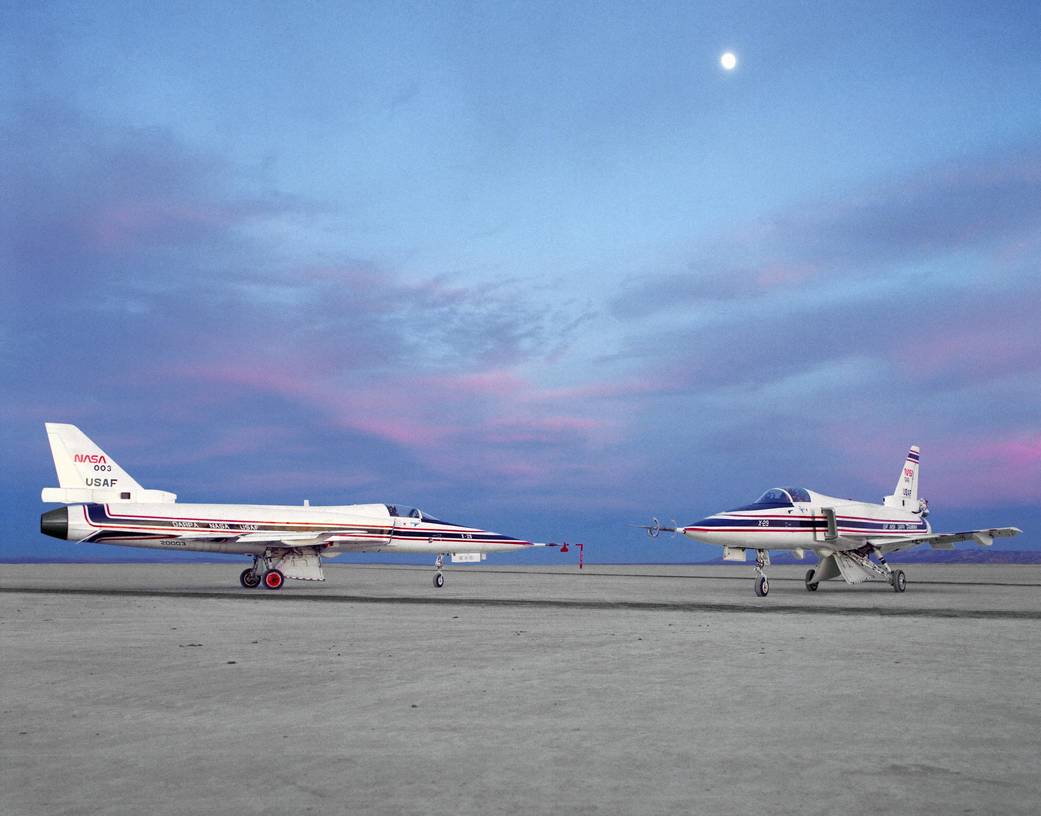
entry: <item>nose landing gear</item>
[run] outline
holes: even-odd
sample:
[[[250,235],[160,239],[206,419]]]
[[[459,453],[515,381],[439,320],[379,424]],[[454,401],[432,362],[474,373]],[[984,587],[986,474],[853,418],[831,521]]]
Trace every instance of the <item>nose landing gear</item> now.
[[[444,583],[444,576],[441,571],[443,566],[444,558],[444,554],[438,554],[435,563],[435,567],[436,571],[433,578],[433,583],[434,587],[439,589],[443,587]]]
[[[756,563],[755,567],[756,577],[754,586],[755,594],[759,597],[767,597],[769,590],[769,582],[765,572],[765,566],[769,565],[769,555],[767,551],[763,550],[756,550]]]

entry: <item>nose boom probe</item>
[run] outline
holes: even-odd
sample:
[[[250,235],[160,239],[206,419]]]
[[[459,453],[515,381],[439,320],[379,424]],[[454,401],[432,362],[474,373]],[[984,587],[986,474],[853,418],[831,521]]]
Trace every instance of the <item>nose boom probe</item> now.
[[[679,528],[676,525],[676,521],[672,520],[672,526],[663,526],[657,517],[652,517],[652,523],[649,525],[634,525],[645,530],[648,536],[652,538],[657,538],[662,532],[675,533],[679,532]]]

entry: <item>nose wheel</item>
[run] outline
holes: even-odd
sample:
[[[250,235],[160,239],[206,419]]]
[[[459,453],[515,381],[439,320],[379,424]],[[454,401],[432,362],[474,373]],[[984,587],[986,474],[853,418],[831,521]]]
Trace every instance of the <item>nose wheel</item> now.
[[[444,554],[438,554],[435,561],[435,567],[436,571],[433,578],[433,583],[434,587],[439,589],[443,587],[445,582],[444,575],[441,570],[442,570],[444,559]]]
[[[892,574],[890,582],[895,592],[902,593],[906,590],[906,578],[905,573],[901,570],[895,570]]]
[[[769,563],[769,556],[766,550],[756,550],[756,563],[755,567],[756,577],[754,587],[755,594],[759,597],[767,597],[769,590],[769,582],[765,572],[765,568]]]

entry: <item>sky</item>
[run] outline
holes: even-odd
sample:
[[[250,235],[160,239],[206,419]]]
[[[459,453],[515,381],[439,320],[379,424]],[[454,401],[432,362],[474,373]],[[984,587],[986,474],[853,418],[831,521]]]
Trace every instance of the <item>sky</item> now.
[[[654,516],[688,523],[785,483],[876,502],[893,490],[908,445],[922,446],[922,487],[938,530],[1014,524],[1026,532],[1006,547],[1041,549],[1041,8],[1036,2],[332,3],[139,2],[0,2],[0,217],[2,444],[0,559],[125,552],[52,540],[39,535],[40,488],[56,484],[42,423],[77,423],[144,486],[176,492],[181,501],[283,503],[402,502],[438,516],[534,540],[584,542],[588,561],[699,561],[719,553],[709,545],[646,537],[634,526]],[[719,64],[728,49],[739,59],[733,72]]]

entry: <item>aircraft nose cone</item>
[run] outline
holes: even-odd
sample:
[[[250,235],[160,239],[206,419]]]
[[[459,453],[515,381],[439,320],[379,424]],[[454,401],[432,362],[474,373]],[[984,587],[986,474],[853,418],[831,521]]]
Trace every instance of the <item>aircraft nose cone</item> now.
[[[42,514],[40,520],[40,529],[42,534],[61,539],[67,539],[68,535],[68,528],[69,516],[67,507],[62,507],[51,510]]]
[[[684,530],[686,536],[708,543],[716,543],[718,538],[717,525],[713,523],[717,516],[709,516],[688,525]]]

